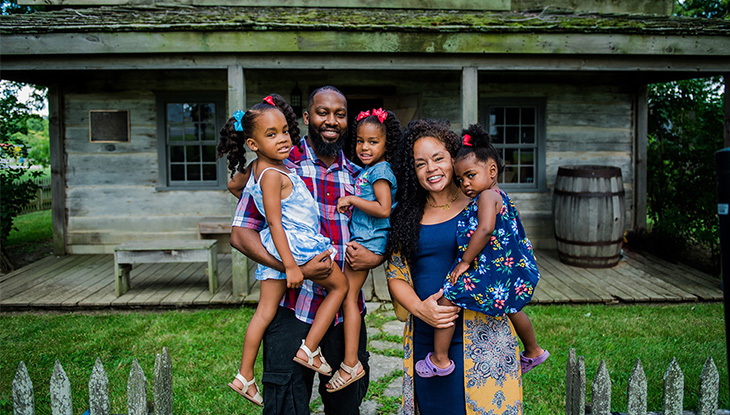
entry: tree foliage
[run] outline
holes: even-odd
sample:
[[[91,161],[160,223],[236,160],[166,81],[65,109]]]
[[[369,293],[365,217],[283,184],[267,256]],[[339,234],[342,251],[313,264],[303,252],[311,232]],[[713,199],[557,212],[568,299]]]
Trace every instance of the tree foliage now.
[[[13,168],[0,168],[0,197],[3,201],[0,205],[0,268],[4,273],[14,269],[14,263],[7,253],[6,248],[6,241],[12,229],[15,229],[13,224],[14,220],[22,210],[25,205],[34,197],[39,187],[32,179],[38,177],[41,173],[38,171],[31,171],[28,167],[22,166],[17,166]]]
[[[716,207],[716,190],[714,166],[714,153],[724,146],[723,127],[723,107],[724,81],[722,77],[710,77],[649,85],[649,115],[648,126],[649,134],[647,172],[648,187],[647,206],[649,219],[653,224],[647,243],[648,247],[658,254],[674,260],[681,258],[689,246],[699,246],[710,250],[712,257],[711,272],[719,272],[719,226]],[[728,0],[680,0],[675,5],[675,15],[685,17],[730,19]]]
[[[701,244],[710,248],[713,253],[717,252],[719,227],[716,209],[716,189],[714,167],[714,153],[723,147],[723,114],[722,77],[685,80],[649,86],[649,110],[648,185],[647,201],[649,218],[654,222],[655,242],[661,244],[661,250],[675,258],[690,244]]]

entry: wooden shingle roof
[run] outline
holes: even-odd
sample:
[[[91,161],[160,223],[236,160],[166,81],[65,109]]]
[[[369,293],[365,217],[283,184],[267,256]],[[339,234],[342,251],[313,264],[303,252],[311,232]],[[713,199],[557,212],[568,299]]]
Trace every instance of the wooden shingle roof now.
[[[524,12],[494,12],[435,10],[258,7],[210,7],[182,6],[170,7],[148,6],[118,6],[80,9],[64,9],[21,15],[0,15],[0,33],[5,35],[57,33],[160,32],[187,31],[199,32],[214,31],[330,31],[353,32],[488,33],[520,33],[627,34],[687,36],[730,36],[730,21],[721,20],[635,15],[605,15],[559,11],[549,9]]]

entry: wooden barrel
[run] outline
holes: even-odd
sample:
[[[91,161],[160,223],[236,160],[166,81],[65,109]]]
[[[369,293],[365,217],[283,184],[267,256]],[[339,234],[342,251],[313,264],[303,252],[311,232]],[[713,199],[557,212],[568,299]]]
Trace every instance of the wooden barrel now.
[[[554,230],[560,261],[570,265],[592,268],[605,268],[613,266],[619,262],[624,230],[625,215],[624,192],[620,167],[583,165],[559,167],[554,191],[553,202]]]

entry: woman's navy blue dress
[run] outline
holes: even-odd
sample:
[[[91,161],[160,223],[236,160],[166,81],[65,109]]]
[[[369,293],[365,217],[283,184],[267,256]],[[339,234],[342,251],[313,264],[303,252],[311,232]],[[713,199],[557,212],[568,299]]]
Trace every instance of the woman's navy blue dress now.
[[[457,216],[445,222],[431,225],[421,225],[418,249],[411,270],[415,292],[422,301],[442,289],[444,280],[457,256],[457,242],[456,237],[457,223],[460,215]],[[422,415],[462,415],[466,415],[463,348],[463,325],[461,317],[455,321],[455,331],[449,351],[449,356],[455,363],[455,371],[449,376],[425,378],[414,376],[415,388],[415,397]],[[433,351],[434,343],[434,328],[418,318],[414,318],[414,362],[425,358],[426,354]]]

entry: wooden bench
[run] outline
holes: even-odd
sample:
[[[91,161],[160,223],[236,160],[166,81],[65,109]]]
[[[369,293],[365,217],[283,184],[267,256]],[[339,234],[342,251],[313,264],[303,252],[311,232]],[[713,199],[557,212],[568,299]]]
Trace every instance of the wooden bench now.
[[[117,297],[128,291],[130,287],[129,274],[134,264],[149,263],[202,262],[207,262],[207,273],[210,293],[214,293],[218,287],[217,240],[188,240],[184,241],[166,240],[156,241],[130,242],[121,244],[115,248],[114,257],[115,288]]]

